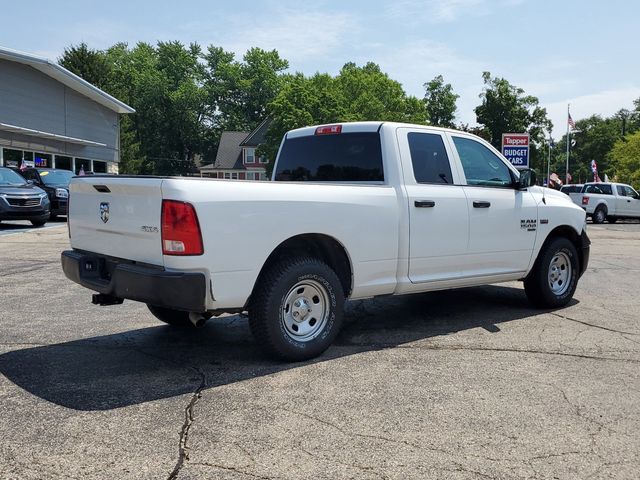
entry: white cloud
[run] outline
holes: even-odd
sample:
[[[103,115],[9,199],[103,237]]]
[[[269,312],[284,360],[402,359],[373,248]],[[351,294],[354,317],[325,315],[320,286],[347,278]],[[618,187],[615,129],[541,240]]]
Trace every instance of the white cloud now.
[[[554,124],[553,133],[554,138],[560,137],[566,132],[567,122],[567,104],[571,104],[571,115],[574,121],[596,114],[604,117],[610,116],[622,108],[627,108],[631,109],[633,106],[633,100],[640,98],[640,87],[626,87],[624,88],[607,90],[596,93],[579,96],[556,102],[541,105],[547,109],[548,116]]]
[[[430,23],[435,24],[442,23],[453,22],[464,16],[479,16],[489,14],[495,7],[508,6],[512,6],[522,4],[526,0],[397,0],[390,3],[386,8],[387,14],[393,17],[402,19],[406,22],[415,25],[421,23]]]

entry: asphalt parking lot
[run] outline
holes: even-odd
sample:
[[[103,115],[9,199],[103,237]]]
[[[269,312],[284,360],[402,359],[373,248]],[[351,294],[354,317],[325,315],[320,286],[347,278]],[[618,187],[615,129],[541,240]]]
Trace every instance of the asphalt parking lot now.
[[[250,337],[246,320],[238,315],[215,320],[199,331],[177,332],[155,320],[143,305],[132,302],[110,308],[90,305],[90,293],[65,279],[59,265],[59,252],[69,246],[66,225],[0,234],[0,479],[78,478],[137,479],[254,479],[405,479],[410,478],[497,479],[637,479],[640,471],[640,223],[588,226],[593,243],[591,263],[569,308],[556,311],[531,310],[519,283],[357,302],[348,307],[349,323],[335,346],[315,362],[283,365],[264,356]]]

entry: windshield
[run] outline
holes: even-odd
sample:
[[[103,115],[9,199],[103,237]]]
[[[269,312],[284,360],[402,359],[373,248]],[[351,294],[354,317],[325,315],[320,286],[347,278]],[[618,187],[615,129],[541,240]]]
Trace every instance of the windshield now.
[[[39,170],[40,177],[45,184],[52,185],[61,185],[68,186],[69,183],[74,174],[73,172],[66,170]]]
[[[18,186],[26,184],[26,180],[21,176],[13,171],[7,168],[0,168],[0,186]]]

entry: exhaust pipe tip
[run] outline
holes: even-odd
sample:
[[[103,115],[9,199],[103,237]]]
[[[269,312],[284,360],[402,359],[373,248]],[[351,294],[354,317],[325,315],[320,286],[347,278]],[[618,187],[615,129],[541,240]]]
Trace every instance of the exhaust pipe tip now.
[[[206,323],[209,320],[210,316],[206,316],[205,314],[194,312],[189,312],[189,319],[192,324],[197,328],[202,328]]]

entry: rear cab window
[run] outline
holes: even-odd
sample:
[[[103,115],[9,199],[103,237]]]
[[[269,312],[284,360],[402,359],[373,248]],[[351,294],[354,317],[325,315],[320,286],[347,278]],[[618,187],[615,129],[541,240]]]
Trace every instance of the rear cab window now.
[[[351,183],[381,183],[385,181],[381,148],[380,134],[375,130],[365,132],[352,132],[302,136],[285,139],[279,154],[274,177],[274,181],[344,182]]]

